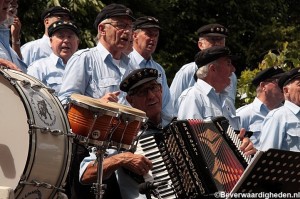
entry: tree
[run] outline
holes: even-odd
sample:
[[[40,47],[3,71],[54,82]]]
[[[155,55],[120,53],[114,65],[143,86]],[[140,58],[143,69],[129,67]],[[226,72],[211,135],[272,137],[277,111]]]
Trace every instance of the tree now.
[[[161,32],[159,44],[154,57],[165,69],[170,84],[175,74],[181,66],[194,60],[194,55],[198,52],[196,30],[201,26],[210,23],[219,23],[228,27],[230,31],[230,35],[227,39],[226,44],[234,54],[238,54],[240,58],[236,65],[238,77],[244,69],[253,70],[258,67],[264,55],[271,49],[281,49],[284,43],[288,41],[288,51],[286,56],[290,59],[294,59],[298,58],[300,54],[299,49],[300,36],[299,32],[300,22],[298,14],[300,11],[300,1],[288,0],[267,0],[263,1],[259,0],[217,0],[213,1],[207,0],[158,0],[154,1],[146,0],[142,1],[134,0],[104,0],[100,1],[94,0],[51,0],[47,2],[40,0],[26,0],[26,2],[20,1],[19,15],[23,24],[22,28],[23,34],[22,41],[28,41],[40,37],[43,31],[42,24],[39,18],[40,14],[47,6],[54,5],[62,5],[70,8],[79,24],[83,33],[80,48],[94,46],[93,37],[96,36],[96,31],[93,27],[93,23],[95,18],[104,5],[112,3],[121,3],[129,7],[133,10],[135,16],[149,15],[158,18],[163,29]]]

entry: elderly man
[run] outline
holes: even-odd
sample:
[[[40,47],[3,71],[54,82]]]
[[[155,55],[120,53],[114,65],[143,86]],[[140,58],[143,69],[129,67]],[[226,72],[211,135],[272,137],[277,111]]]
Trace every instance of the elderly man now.
[[[94,25],[98,32],[97,39],[98,39],[98,43],[96,47],[89,49],[81,50],[75,53],[69,61],[66,67],[65,75],[59,95],[60,100],[63,104],[67,104],[69,98],[72,93],[77,93],[91,97],[109,101],[118,101],[118,95],[120,94],[119,85],[125,73],[128,69],[129,59],[123,52],[128,46],[132,37],[132,24],[133,18],[131,10],[123,5],[119,4],[110,4],[102,9],[96,18]],[[120,102],[125,101],[124,94],[123,92],[121,95]]]
[[[53,23],[49,26],[48,34],[49,34],[51,45],[53,51],[49,57],[43,58],[38,60],[34,62],[29,66],[27,74],[31,75],[42,81],[46,85],[51,88],[55,90],[56,94],[59,92],[65,68],[65,66],[72,55],[77,51],[80,40],[79,41],[79,36],[80,32],[77,26],[73,22],[63,21],[60,20]]]
[[[199,67],[196,74],[198,78],[197,83],[183,92],[178,100],[179,106],[178,119],[210,119],[217,116],[223,116],[229,120],[229,124],[236,130],[240,129],[239,122],[239,118],[235,116],[235,111],[228,107],[228,102],[227,92],[224,92],[225,88],[230,84],[231,69],[232,67],[230,57],[230,52],[228,48],[219,46],[215,46],[199,52],[196,56],[195,62]],[[244,142],[241,149],[248,155],[256,152],[248,138],[244,138]],[[243,128],[241,136],[246,132]]]
[[[261,134],[261,130],[262,124],[266,116],[270,110],[277,108],[282,105],[284,98],[283,94],[277,83],[280,76],[284,73],[283,69],[276,67],[271,67],[263,70],[257,74],[255,78],[252,80],[252,84],[256,87],[256,91],[257,95],[253,102],[240,108],[236,111],[238,116],[240,116],[241,127],[246,129],[248,131],[252,131],[253,134],[250,139],[256,147],[258,146],[260,134]]]
[[[50,25],[54,22],[59,20],[68,21],[72,19],[73,18],[69,10],[70,9],[68,9],[64,7],[56,6],[45,10],[41,15],[41,19],[43,22],[45,29],[43,37],[39,39],[32,41],[29,42],[25,44],[21,47],[21,53],[23,57],[23,61],[28,65],[37,60],[42,58],[47,57],[52,53],[52,51],[50,43],[50,39],[48,33],[48,29]]]
[[[138,69],[133,71],[121,82],[120,87],[121,90],[127,93],[126,100],[135,108],[137,108],[145,112],[147,117],[149,118],[147,122],[148,128],[145,133],[162,132],[162,119],[161,115],[162,105],[162,87],[158,80],[159,74],[158,70],[151,68],[144,68],[142,69]],[[129,160],[122,158],[126,153],[114,155],[114,162],[109,158],[105,159],[104,164],[105,166],[104,171],[104,175],[107,175],[106,170],[110,170],[106,167],[110,167],[114,169],[118,172],[119,179],[118,179],[123,199],[146,198],[138,193],[138,183],[136,182],[121,169],[121,167],[125,167],[135,173],[140,174],[145,174],[152,168],[152,164],[145,156],[143,161],[149,166],[145,167],[141,161],[140,167],[134,169],[127,166],[123,163]],[[82,178],[81,178],[83,182],[89,182],[96,181],[96,175],[97,169],[93,166],[93,160],[95,159],[95,155],[90,157],[84,160],[81,168]],[[140,170],[141,168],[146,170],[147,172]],[[138,157],[144,157],[139,155],[134,155]],[[109,161],[112,164],[108,164]]]
[[[178,110],[178,99],[182,92],[186,89],[192,86],[196,83],[195,72],[197,71],[198,67],[194,61],[190,63],[185,65],[181,67],[181,68],[176,74],[174,78],[170,87],[170,91],[172,98],[173,106],[177,112]],[[199,37],[198,44],[199,51],[209,48],[213,46],[225,46],[225,41],[228,34],[228,29],[222,25],[218,24],[209,24],[199,28],[197,31]],[[232,75],[230,76],[231,80],[231,84],[225,89],[229,94],[228,96],[232,103],[232,106],[234,106],[236,92],[236,88],[237,80],[235,73],[235,69],[232,65],[231,69]]]
[[[159,21],[155,18],[150,16],[146,16],[137,18],[133,25],[133,51],[129,54],[130,60],[130,64],[133,68],[137,69],[142,68],[152,68],[158,70],[160,75],[159,79],[158,79],[162,86],[163,90],[163,101],[162,108],[164,120],[165,124],[169,123],[172,118],[175,114],[172,107],[170,92],[167,82],[165,71],[162,66],[153,60],[152,55],[155,52],[157,45],[161,28],[159,25]]]
[[[285,101],[283,106],[280,107],[269,112],[264,121],[262,127],[260,140],[258,149],[265,151],[271,148],[292,151],[300,152],[299,138],[300,140],[300,107],[299,109],[300,103],[300,68],[295,68],[287,72],[282,75],[279,80],[278,85],[283,91]]]

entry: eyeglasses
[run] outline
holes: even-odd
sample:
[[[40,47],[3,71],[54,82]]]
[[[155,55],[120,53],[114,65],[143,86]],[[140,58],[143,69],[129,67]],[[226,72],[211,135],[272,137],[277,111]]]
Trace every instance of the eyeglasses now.
[[[161,89],[161,88],[160,84],[153,84],[148,87],[142,88],[141,88],[138,90],[134,91],[131,93],[128,94],[133,95],[140,97],[144,97],[148,95],[149,91],[153,92],[151,93],[156,93],[160,91]]]
[[[105,23],[103,24],[108,24],[112,26],[118,30],[121,29],[132,29],[133,27],[133,25],[131,24],[123,23],[115,22],[111,22],[109,23]]]

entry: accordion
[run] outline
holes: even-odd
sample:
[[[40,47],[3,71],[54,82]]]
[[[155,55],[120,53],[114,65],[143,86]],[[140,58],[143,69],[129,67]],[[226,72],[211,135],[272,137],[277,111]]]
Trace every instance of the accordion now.
[[[157,146],[157,152],[154,151],[154,147],[149,145],[150,139],[146,137],[140,140],[137,147],[137,153],[142,154],[151,159],[160,155],[163,160],[164,164],[159,166],[154,165],[153,169],[144,181],[154,180],[152,181],[167,181],[171,183],[172,191],[168,190],[158,187],[158,192],[161,198],[183,198],[187,199],[198,198],[213,198],[214,193],[220,191],[230,192],[243,173],[250,161],[250,158],[245,157],[242,152],[238,150],[241,143],[236,132],[230,126],[227,119],[223,117],[218,117],[209,121],[194,119],[174,121],[165,128],[163,132],[152,135],[153,140]],[[163,180],[160,176],[159,172],[162,172]],[[148,177],[154,173],[153,179]]]

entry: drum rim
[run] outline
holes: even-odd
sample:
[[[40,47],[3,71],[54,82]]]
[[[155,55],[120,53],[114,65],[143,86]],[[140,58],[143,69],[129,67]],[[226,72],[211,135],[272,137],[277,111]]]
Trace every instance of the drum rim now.
[[[108,102],[108,104],[110,104],[115,107],[119,109],[118,110],[122,113],[126,113],[132,115],[139,116],[137,117],[147,118],[146,113],[143,111],[139,109],[133,107],[127,106],[126,105],[114,102]]]
[[[88,109],[95,111],[104,110],[113,112],[117,114],[119,114],[119,109],[113,106],[108,105],[108,103],[106,104],[97,100],[93,98],[75,93],[73,93],[70,97],[70,103],[72,103]],[[102,106],[99,106],[100,105]]]

